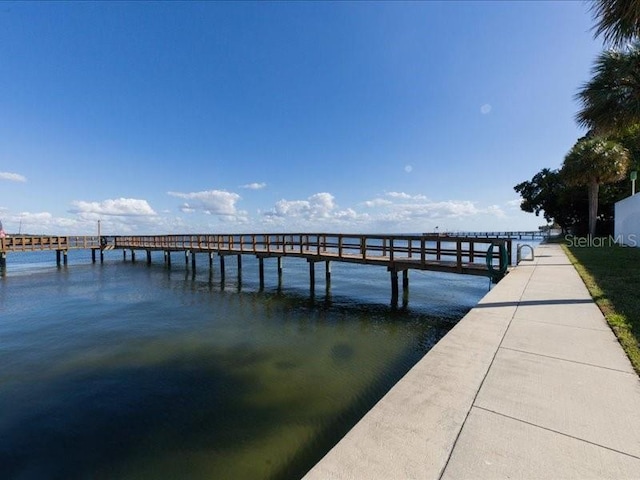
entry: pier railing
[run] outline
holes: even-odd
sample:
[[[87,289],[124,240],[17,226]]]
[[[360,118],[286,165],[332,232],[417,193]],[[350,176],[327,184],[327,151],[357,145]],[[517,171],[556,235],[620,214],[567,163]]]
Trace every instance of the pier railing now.
[[[72,249],[93,249],[100,248],[100,237],[96,236],[9,236],[0,239],[0,252],[21,252],[40,251],[55,250],[66,251]]]

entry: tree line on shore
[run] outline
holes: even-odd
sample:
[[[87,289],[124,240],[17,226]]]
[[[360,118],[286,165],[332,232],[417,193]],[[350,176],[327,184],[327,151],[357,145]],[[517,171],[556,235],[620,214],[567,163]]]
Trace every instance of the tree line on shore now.
[[[576,116],[577,124],[588,129],[587,134],[578,140],[565,157],[560,169],[544,168],[530,180],[519,183],[513,188],[522,196],[521,209],[538,215],[542,213],[546,221],[554,223],[565,232],[570,231],[579,234],[610,234],[613,230],[614,203],[628,196],[630,189],[628,173],[640,169],[640,0],[596,0],[590,4],[595,23],[594,34],[602,37],[607,48],[597,57],[592,70],[592,78],[581,87],[576,95],[580,108]]]

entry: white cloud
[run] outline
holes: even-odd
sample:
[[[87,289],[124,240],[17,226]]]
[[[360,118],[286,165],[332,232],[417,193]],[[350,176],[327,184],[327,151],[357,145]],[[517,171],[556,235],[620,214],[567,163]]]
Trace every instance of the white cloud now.
[[[241,188],[245,189],[256,190],[264,189],[267,185],[267,184],[263,182],[259,183],[255,182],[253,183],[246,184],[241,186]]]
[[[492,107],[491,105],[487,103],[488,104],[483,104],[480,108],[481,113],[484,115],[491,113]]]
[[[435,202],[429,201],[422,201],[415,203],[404,203],[394,204],[390,210],[391,216],[401,220],[406,220],[424,218],[434,219],[441,218],[456,218],[474,215],[481,212],[472,201],[462,201],[450,200],[448,201]]]
[[[389,200],[381,198],[377,198],[375,199],[366,201],[361,204],[367,207],[375,207],[389,205],[393,203]]]
[[[16,182],[26,182],[27,180],[25,176],[16,173],[4,172],[0,172],[0,180],[4,180]]]
[[[413,168],[412,165],[406,165],[404,168],[405,172],[408,173],[412,172]]]
[[[196,210],[189,205],[189,204],[185,202],[179,208],[180,211],[184,213],[194,213]]]
[[[486,213],[487,213],[496,217],[501,218],[506,218],[506,214],[505,213],[500,206],[496,205],[491,205],[486,208]]]
[[[395,192],[391,191],[393,192],[387,192],[386,195],[392,198],[398,199],[417,200],[425,200],[428,198],[425,196],[420,194],[416,195],[413,196],[403,192]]]
[[[38,234],[42,233],[59,234],[77,233],[77,227],[80,223],[79,220],[73,218],[55,217],[49,212],[21,212],[21,213],[4,217],[5,230],[11,230],[11,233],[17,233],[19,229],[23,233]]]
[[[289,217],[303,217],[308,219],[319,218],[327,218],[335,207],[334,198],[330,193],[322,192],[311,196],[306,200],[296,200],[290,201],[283,199],[277,202],[272,210],[265,213],[266,216]]]
[[[508,207],[515,208],[519,208],[522,202],[522,199],[518,198],[518,199],[511,200],[506,202],[506,204]]]
[[[411,196],[403,192],[387,192],[386,195],[393,198],[409,199],[412,197]]]
[[[496,220],[507,218],[503,210],[499,205],[481,206],[476,202],[468,200],[452,200],[434,201],[421,194],[412,195],[404,192],[386,192],[383,198],[379,197],[362,203],[359,205],[372,209],[372,214],[367,217],[367,228],[375,231],[402,232],[412,232],[429,231],[436,225],[460,226],[464,229],[473,224],[494,225]],[[362,221],[362,215],[358,218]]]
[[[189,200],[191,203],[185,203],[179,208],[183,211],[190,212],[200,210],[208,214],[223,216],[236,216],[245,213],[237,211],[236,202],[242,198],[236,193],[219,190],[210,190],[208,191],[194,192],[188,193],[172,192],[168,192],[168,195]]]
[[[335,197],[327,192],[321,192],[313,195],[304,200],[281,200],[276,203],[273,208],[262,213],[264,223],[271,225],[278,225],[287,229],[308,229],[315,230],[336,227],[340,227],[342,231],[353,230],[354,226],[367,220],[370,216],[358,214],[353,208],[340,209],[335,202]]]
[[[111,216],[155,216],[156,212],[151,207],[146,200],[140,199],[122,198],[116,199],[108,199],[101,202],[75,201],[71,204],[75,207],[69,211],[72,213]]]

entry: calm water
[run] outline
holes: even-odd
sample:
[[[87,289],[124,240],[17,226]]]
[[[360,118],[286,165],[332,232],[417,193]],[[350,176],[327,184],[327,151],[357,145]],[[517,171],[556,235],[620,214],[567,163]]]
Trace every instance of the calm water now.
[[[55,254],[8,254],[8,273],[0,282],[0,478],[5,479],[228,479],[298,479],[333,446],[488,290],[487,278],[411,271],[411,296],[408,310],[393,312],[389,307],[389,276],[384,268],[332,263],[332,297],[324,295],[323,269],[317,266],[317,295],[310,301],[308,286],[308,266],[305,260],[285,259],[283,290],[278,291],[275,261],[265,260],[266,291],[258,292],[258,263],[246,255],[243,260],[243,285],[238,286],[234,258],[228,257],[226,283],[221,286],[218,262],[210,276],[204,254],[196,277],[185,269],[184,257],[174,254],[172,271],[165,269],[160,253],[154,253],[154,264],[123,262],[121,252],[111,252],[104,265],[91,265],[88,252],[70,252],[69,268],[55,268]]]

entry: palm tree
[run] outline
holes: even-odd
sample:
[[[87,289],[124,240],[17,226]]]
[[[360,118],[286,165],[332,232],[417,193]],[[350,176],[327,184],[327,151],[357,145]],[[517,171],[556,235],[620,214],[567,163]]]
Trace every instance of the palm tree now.
[[[626,44],[635,39],[640,38],[640,0],[594,0],[590,9],[596,23],[594,27],[596,37],[602,35],[606,44],[616,48],[622,47]]]
[[[597,59],[593,68],[593,78],[583,86],[576,96],[582,107],[576,116],[577,123],[601,135],[608,135],[618,133],[640,122],[640,42],[636,42],[624,51],[615,51],[611,50],[601,53]]]
[[[579,140],[565,157],[563,165],[562,172],[566,179],[567,183],[575,185],[587,185],[589,194],[589,233],[591,237],[595,235],[598,206],[598,195],[600,185],[615,182],[624,178],[630,162],[628,151],[617,142],[601,138],[585,138]]]

